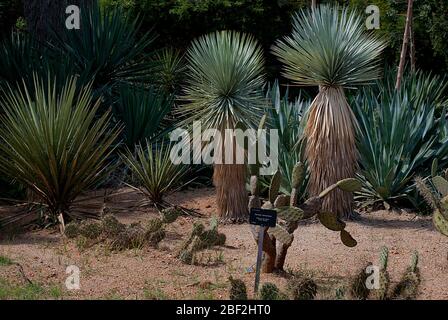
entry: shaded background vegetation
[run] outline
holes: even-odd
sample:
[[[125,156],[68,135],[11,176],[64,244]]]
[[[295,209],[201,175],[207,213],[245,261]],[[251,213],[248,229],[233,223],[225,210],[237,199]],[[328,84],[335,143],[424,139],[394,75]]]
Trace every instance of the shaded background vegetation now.
[[[152,29],[159,35],[155,44],[158,48],[169,47],[185,49],[192,39],[202,34],[218,30],[231,29],[252,33],[262,44],[268,50],[275,40],[288,33],[291,28],[291,15],[299,9],[310,6],[311,0],[203,0],[197,1],[181,0],[99,0],[104,7],[120,6],[131,11],[135,16],[140,15],[143,20],[142,32]],[[445,73],[448,69],[448,2],[444,0],[420,0],[414,2],[414,27],[416,47],[416,56],[417,66],[424,70],[431,70],[437,73]],[[404,27],[407,0],[339,0],[335,1],[323,0],[318,3],[332,3],[336,2],[353,7],[363,12],[369,4],[375,4],[380,8],[381,16],[381,26],[379,32],[383,34],[389,42],[385,57],[388,64],[397,64],[399,56]],[[0,0],[0,31],[2,35],[9,34],[11,27],[15,26],[18,19],[23,16],[23,6],[21,0]],[[268,57],[268,67],[271,75],[276,75],[275,63],[273,57]]]

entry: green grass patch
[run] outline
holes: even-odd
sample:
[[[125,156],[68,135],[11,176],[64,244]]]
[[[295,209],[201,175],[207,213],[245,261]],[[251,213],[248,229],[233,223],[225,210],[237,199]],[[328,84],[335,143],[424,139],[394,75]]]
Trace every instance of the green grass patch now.
[[[52,286],[47,288],[42,286],[39,284],[32,284],[20,285],[20,286],[9,283],[7,280],[0,278],[0,300],[33,300],[56,299],[62,299],[62,289],[56,286]]]
[[[8,257],[2,256],[0,254],[0,266],[5,266],[12,265],[14,262],[10,259]]]

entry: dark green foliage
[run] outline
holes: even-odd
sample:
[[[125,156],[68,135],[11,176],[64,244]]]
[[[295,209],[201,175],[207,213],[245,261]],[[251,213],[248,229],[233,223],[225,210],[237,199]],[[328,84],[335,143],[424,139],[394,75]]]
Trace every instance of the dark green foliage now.
[[[166,132],[169,127],[163,120],[170,111],[173,105],[173,98],[169,96],[152,86],[148,88],[130,85],[121,85],[118,91],[119,98],[113,109],[115,115],[124,125],[124,134],[127,147],[133,150],[136,144],[144,143],[146,139],[152,141],[162,134]]]
[[[171,207],[169,208],[163,209],[161,213],[162,217],[162,221],[165,223],[171,223],[177,220],[177,218],[183,214],[181,210],[175,207]]]
[[[125,227],[125,225],[119,222],[116,217],[110,214],[103,216],[102,221],[103,231],[107,238],[108,237],[113,237],[124,231]],[[67,230],[65,231],[66,235],[67,235]]]
[[[100,10],[95,1],[90,10],[81,10],[82,27],[78,30],[69,30],[64,28],[64,35],[56,35],[57,40],[55,46],[79,75],[82,82],[93,82],[94,93],[99,96],[101,94],[111,95],[114,88],[123,83],[145,83],[151,80],[154,72],[154,65],[151,61],[147,51],[154,40],[154,35],[149,32],[141,33],[141,26],[138,20],[119,8],[111,8],[107,10]]]
[[[99,221],[84,220],[80,222],[72,222],[66,225],[65,234],[69,239],[78,238],[86,239],[87,245],[91,245],[100,242],[105,242],[111,250],[119,251],[128,249],[141,248],[145,245],[155,246],[165,238],[165,232],[164,225],[160,219],[153,219],[148,222],[146,226],[142,226],[139,222],[130,225],[126,225],[119,222],[114,216],[109,214],[105,216]]]
[[[261,288],[259,292],[259,298],[262,300],[279,300],[281,296],[281,294],[278,288],[275,284],[271,283],[264,283]]]
[[[246,286],[244,282],[242,280],[238,279],[234,279],[231,277],[229,277],[230,286],[229,291],[229,299],[232,300],[248,300]]]
[[[215,246],[222,246],[225,244],[226,238],[225,234],[219,233],[218,230],[217,224],[214,223],[214,218],[209,229],[205,229],[203,224],[198,222],[194,223],[191,233],[188,239],[185,240],[177,257],[183,262],[187,264],[194,264],[195,254],[201,250],[213,248]]]
[[[122,154],[122,159],[140,183],[140,189],[145,195],[151,203],[157,207],[164,208],[170,205],[164,201],[164,196],[169,193],[184,185],[183,181],[189,169],[187,165],[173,163],[170,157],[171,145],[157,145],[146,142],[145,146],[139,145],[134,152],[128,149]]]
[[[316,283],[310,278],[306,277],[293,277],[288,279],[287,288],[292,300],[312,300],[316,297],[318,287]]]

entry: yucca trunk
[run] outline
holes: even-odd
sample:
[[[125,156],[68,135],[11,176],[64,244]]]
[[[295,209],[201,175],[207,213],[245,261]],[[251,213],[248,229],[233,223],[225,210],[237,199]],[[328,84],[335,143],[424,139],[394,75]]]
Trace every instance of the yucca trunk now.
[[[240,223],[248,221],[248,195],[246,187],[247,168],[245,164],[237,164],[236,160],[237,148],[235,139],[224,134],[225,130],[223,128],[234,128],[233,124],[221,128],[221,141],[224,142],[220,147],[223,153],[215,156],[215,161],[221,160],[215,163],[214,168],[213,181],[216,188],[216,197],[219,217],[223,223]],[[225,164],[226,152],[232,152],[233,158],[231,164]],[[226,150],[226,147],[234,149],[232,150]]]
[[[242,164],[214,164],[214,171],[213,179],[216,189],[216,196],[218,212],[222,222],[231,223],[237,223],[246,222],[248,218],[248,197],[245,185],[246,181],[246,165]]]
[[[342,179],[354,177],[357,166],[357,154],[355,142],[355,132],[356,120],[352,111],[348,104],[342,87],[321,87],[318,94],[312,103],[305,133],[307,139],[306,156],[310,170],[309,195],[316,196],[327,187]],[[352,194],[338,189],[327,196],[322,205],[323,211],[336,213],[338,216],[349,218],[352,212]]]

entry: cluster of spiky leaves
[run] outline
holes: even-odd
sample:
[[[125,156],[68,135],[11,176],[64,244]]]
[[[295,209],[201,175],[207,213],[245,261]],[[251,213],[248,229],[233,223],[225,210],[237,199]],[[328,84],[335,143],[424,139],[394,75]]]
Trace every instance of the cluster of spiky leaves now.
[[[274,54],[285,64],[284,75],[298,84],[308,86],[333,86],[350,87],[362,84],[369,84],[374,79],[379,78],[379,57],[385,45],[384,41],[378,39],[365,31],[364,18],[356,12],[337,6],[322,5],[316,8],[302,10],[293,18],[293,30],[292,34],[276,44],[273,49]]]
[[[189,123],[199,118],[202,122],[202,128],[206,129],[210,128],[214,129],[233,128],[237,122],[241,122],[252,128],[263,111],[264,99],[261,90],[264,83],[263,68],[264,61],[262,50],[257,41],[250,35],[229,31],[222,31],[206,35],[194,40],[187,54],[189,76],[186,81],[187,85],[184,91],[184,99],[189,103],[181,110],[189,115],[187,122]]]
[[[4,112],[1,116],[0,138],[0,169],[2,173],[18,181],[29,188],[41,199],[52,215],[66,214],[77,197],[83,192],[99,183],[109,173],[108,157],[114,149],[112,145],[118,137],[119,128],[115,127],[111,128],[108,122],[110,117],[108,111],[96,120],[97,103],[93,106],[90,86],[86,87],[76,97],[76,79],[71,77],[60,93],[56,89],[56,84],[45,86],[42,80],[35,78],[33,93],[25,89],[3,91],[3,97],[0,103]]]
[[[386,209],[404,200],[413,201],[414,187],[412,179],[416,171],[426,174],[435,156],[443,160],[444,166],[448,153],[448,124],[445,120],[447,103],[442,94],[447,86],[447,81],[433,75],[424,73],[406,74],[400,91],[395,90],[394,83],[396,75],[395,69],[385,72],[385,81],[379,81],[374,85],[361,89],[354,99],[352,105],[359,124],[357,136],[357,147],[359,151],[360,179],[363,184],[362,191],[356,195],[356,199],[361,201],[365,206],[382,204]]]
[[[128,149],[122,154],[122,158],[140,183],[140,189],[147,197],[150,202],[158,208],[165,208],[170,206],[164,199],[165,194],[176,190],[184,184],[182,182],[190,168],[186,165],[180,164],[175,164],[171,161],[170,154],[171,150],[170,145],[160,144],[162,145],[152,144],[147,141],[146,146],[138,145],[134,151]]]
[[[317,289],[318,289],[317,285],[313,279],[309,277],[305,277],[299,276],[301,277],[293,277],[288,280],[287,285],[287,289],[289,293],[292,300],[313,300],[317,293]]]
[[[156,37],[150,32],[141,32],[141,22],[119,7],[115,7],[108,10],[102,10],[95,0],[89,9],[81,10],[82,27],[78,30],[71,30],[64,28],[63,35],[55,34],[56,42],[55,51],[65,58],[80,76],[81,81],[93,81],[94,94],[111,94],[115,87],[122,83],[151,82],[156,69],[147,52]]]
[[[124,84],[120,86],[118,90],[119,96],[118,101],[114,104],[113,109],[115,115],[124,125],[124,137],[127,147],[133,150],[136,144],[142,144],[146,140],[153,141],[165,133],[169,127],[163,121],[172,109],[173,105],[173,97],[162,92],[153,86],[146,88],[140,86]]]

